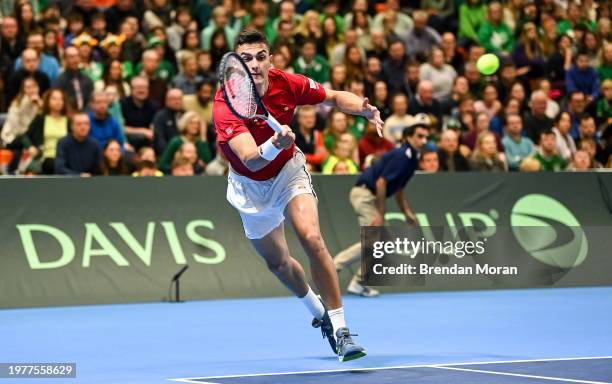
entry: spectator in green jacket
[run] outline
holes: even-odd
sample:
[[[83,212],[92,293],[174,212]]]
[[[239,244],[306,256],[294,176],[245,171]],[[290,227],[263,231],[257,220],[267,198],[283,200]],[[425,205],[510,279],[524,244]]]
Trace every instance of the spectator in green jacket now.
[[[478,30],[483,25],[486,20],[487,7],[479,0],[468,0],[460,6],[459,13],[459,28],[458,35],[462,38],[467,38],[474,41],[478,41]]]
[[[330,67],[326,59],[322,56],[316,54],[316,42],[313,40],[306,40],[302,45],[300,50],[301,54],[296,60],[294,64],[294,70],[296,74],[302,74],[320,83],[328,81]]]
[[[540,134],[540,148],[534,157],[540,164],[540,169],[544,171],[559,171],[564,170],[567,165],[566,161],[557,153],[556,144],[556,136],[552,130],[543,130]]]
[[[483,23],[478,32],[478,41],[489,53],[506,52],[511,52],[513,47],[514,41],[512,29],[503,21],[503,8],[500,2],[494,1],[489,4],[488,13],[488,20]]]

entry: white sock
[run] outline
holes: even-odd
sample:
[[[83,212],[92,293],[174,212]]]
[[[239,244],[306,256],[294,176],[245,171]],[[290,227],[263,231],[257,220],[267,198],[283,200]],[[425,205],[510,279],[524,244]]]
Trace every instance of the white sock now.
[[[339,307],[341,308],[330,310],[328,310],[328,314],[332,324],[333,329],[334,337],[336,337],[336,331],[340,328],[346,327],[346,326],[343,307]]]
[[[324,317],[325,310],[321,301],[314,292],[309,285],[308,293],[304,297],[300,298],[304,304],[315,318],[320,320]]]

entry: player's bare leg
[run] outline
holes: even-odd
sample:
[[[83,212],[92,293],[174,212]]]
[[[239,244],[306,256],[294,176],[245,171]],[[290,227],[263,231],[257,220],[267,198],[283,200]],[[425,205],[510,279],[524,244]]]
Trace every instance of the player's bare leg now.
[[[277,227],[264,237],[260,239],[251,239],[252,244],[256,250],[264,259],[269,270],[276,275],[279,280],[291,291],[298,297],[303,297],[307,294],[309,289],[303,268],[298,261],[291,257],[288,246],[286,242],[284,230],[284,222]]]
[[[347,361],[366,356],[365,350],[354,342],[345,322],[336,269],[332,259],[326,247],[320,232],[317,207],[315,197],[309,194],[302,194],[295,197],[289,202],[287,209],[294,227],[302,245],[309,257],[311,266],[311,273],[324,299],[331,309],[327,312],[333,332],[333,337],[326,336],[330,339],[335,337],[336,341],[335,349],[340,361]]]
[[[318,212],[315,198],[309,194],[302,194],[293,198],[288,204],[287,209],[293,225],[300,241],[310,259],[310,268],[313,279],[321,295],[331,310],[342,307],[341,295],[339,287],[337,272],[331,256],[325,245],[324,241],[320,232]]]

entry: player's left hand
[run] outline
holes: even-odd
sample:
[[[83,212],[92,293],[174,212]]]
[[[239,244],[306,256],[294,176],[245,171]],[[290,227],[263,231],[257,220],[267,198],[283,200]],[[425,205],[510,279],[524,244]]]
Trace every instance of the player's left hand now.
[[[368,98],[365,98],[363,102],[361,114],[363,116],[369,121],[376,126],[377,131],[379,136],[383,138],[383,129],[384,123],[380,116],[380,111],[374,106],[370,104]]]

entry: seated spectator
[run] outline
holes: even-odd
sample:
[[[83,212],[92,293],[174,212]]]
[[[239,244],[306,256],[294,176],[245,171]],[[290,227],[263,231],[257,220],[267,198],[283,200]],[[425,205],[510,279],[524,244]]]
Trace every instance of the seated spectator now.
[[[175,76],[172,83],[174,87],[179,89],[186,95],[191,95],[197,93],[197,86],[204,78],[197,73],[198,68],[196,56],[192,54],[190,55],[184,55],[181,60],[181,64],[183,69],[182,73]]]
[[[55,173],[61,175],[78,175],[85,177],[99,174],[99,170],[101,155],[100,147],[94,138],[89,137],[90,129],[90,121],[88,116],[84,113],[75,113],[72,117],[71,132],[66,136],[58,141],[55,162]]]
[[[114,139],[110,139],[103,148],[102,157],[100,164],[100,173],[104,176],[116,176],[131,175],[133,171],[131,166],[122,154],[121,146],[119,142]]]
[[[495,140],[497,140],[492,132],[483,132],[478,137],[474,151],[471,156],[470,161],[470,169],[477,171],[506,171],[507,168],[503,154],[498,151]]]
[[[149,93],[148,98],[158,106],[164,105],[165,97],[168,87],[168,83],[166,79],[168,75],[162,78],[161,74],[167,71],[162,65],[162,58],[155,49],[147,49],[142,56],[142,62],[136,68],[136,73],[148,79],[149,85]]]
[[[401,92],[408,96],[409,100],[414,98],[417,93],[417,88],[420,81],[420,68],[422,64],[418,61],[414,60],[408,63],[406,67],[403,79],[403,85],[399,92]],[[393,89],[394,83],[387,85]],[[391,82],[396,82],[396,79],[392,79]]]
[[[421,151],[419,159],[419,169],[424,172],[430,173],[434,173],[439,171],[439,165],[438,152],[429,149],[425,149]]]
[[[569,112],[565,111],[559,114],[555,121],[553,131],[556,137],[556,147],[557,151],[562,158],[567,161],[571,159],[577,148],[573,138],[571,137],[570,132],[572,124]]]
[[[429,17],[426,11],[418,10],[413,13],[414,28],[406,35],[405,42],[407,49],[408,56],[414,57],[425,56],[430,53],[432,48],[441,44],[442,40],[440,34],[434,29],[426,25]]]
[[[317,120],[316,109],[314,106],[305,105],[300,107],[297,112],[297,126],[294,130],[296,136],[295,143],[299,149],[303,152],[306,158],[307,167],[309,171],[315,171],[319,170],[322,163],[328,155],[324,142],[322,133],[315,129]]]
[[[164,108],[156,112],[152,122],[154,134],[154,148],[157,154],[163,153],[170,140],[179,134],[179,131],[177,127],[177,121],[184,111],[183,106],[183,92],[179,89],[175,88],[169,90],[166,95],[165,104]]]
[[[232,50],[235,39],[242,28],[242,23],[241,18],[234,18],[233,22],[230,23],[230,16],[224,6],[219,5],[215,7],[212,13],[212,19],[209,25],[204,28],[201,33],[200,39],[202,46],[202,50],[211,51],[213,33],[218,29],[222,30],[227,41],[230,45],[230,49]]]
[[[90,122],[90,136],[98,142],[100,148],[104,148],[109,139],[113,139],[119,142],[122,149],[125,143],[123,134],[118,122],[108,113],[108,99],[106,93],[102,91],[97,91],[92,94],[90,106],[91,110],[89,114]]]
[[[556,136],[552,130],[544,130],[540,132],[540,145],[538,150],[534,157],[540,164],[542,171],[563,171],[568,163],[557,153],[556,146]]]
[[[83,110],[89,103],[93,87],[93,83],[91,79],[82,72],[80,67],[81,61],[78,49],[72,46],[67,48],[64,55],[66,64],[65,69],[58,77],[55,82],[55,86],[63,90],[68,95],[71,105],[77,110]]]
[[[595,120],[591,115],[585,114],[580,117],[579,133],[578,137],[575,141],[577,148],[580,148],[580,143],[585,140],[596,140],[596,127]]]
[[[400,143],[402,135],[403,129],[407,126],[411,124],[413,120],[412,116],[407,114],[408,108],[408,98],[403,94],[399,93],[392,96],[391,109],[392,113],[385,121],[383,132],[385,138],[394,144]]]
[[[441,106],[440,102],[433,97],[433,86],[432,82],[425,80],[421,80],[418,85],[416,96],[409,101],[408,113],[413,116],[422,113],[435,117],[437,130],[439,131],[442,125],[443,118]]]
[[[157,106],[149,100],[149,82],[147,78],[138,76],[132,79],[131,83],[132,89],[132,94],[122,99],[120,103],[125,125],[125,131],[128,142],[137,150],[143,146],[152,146],[154,133],[150,126],[157,110]]]
[[[502,109],[502,105],[498,98],[498,93],[497,89],[494,84],[490,83],[484,87],[482,100],[477,100],[474,104],[474,108],[476,112],[485,112],[490,119],[494,118],[500,113]]]
[[[540,137],[539,133],[544,130],[551,130],[554,124],[553,120],[546,115],[546,112],[548,97],[543,91],[539,90],[532,93],[530,101],[530,110],[524,114],[523,119],[524,123],[525,133],[536,145]]]
[[[462,141],[470,150],[474,150],[477,146],[477,140],[479,136],[483,133],[487,132],[491,132],[494,136],[497,144],[497,148],[499,152],[503,152],[503,145],[500,136],[490,130],[490,120],[488,116],[485,112],[477,113],[474,119],[474,129],[466,133]]]
[[[558,35],[556,43],[556,50],[548,58],[546,65],[546,76],[551,82],[553,90],[559,95],[565,92],[565,84],[566,72],[571,68],[573,56],[572,47],[572,38],[568,35]]]
[[[329,71],[330,67],[326,59],[322,56],[317,54],[316,47],[316,42],[312,40],[306,40],[302,45],[300,49],[300,56],[295,60],[293,68],[296,74],[302,74],[320,83],[323,83],[327,81],[329,77]]]
[[[577,91],[583,92],[587,97],[587,105],[598,98],[600,89],[599,80],[596,70],[589,65],[589,56],[587,50],[580,50],[577,54],[575,63],[566,73],[566,84],[567,92],[570,93]]]
[[[193,165],[191,160],[185,157],[178,156],[172,161],[171,172],[171,176],[194,176],[194,170]]]
[[[98,41],[91,36],[86,31],[72,41],[72,45],[78,49],[80,60],[80,66],[82,74],[89,78],[92,82],[92,89],[93,87],[93,82],[101,80],[104,70],[104,64],[98,61],[95,61],[93,56],[94,48],[97,48]]]
[[[487,6],[482,0],[468,0],[459,6],[459,24],[458,37],[469,40],[474,42],[478,42],[478,32],[482,25],[486,22],[487,14]]]
[[[388,119],[391,115],[391,110],[389,106],[389,98],[388,89],[386,84],[383,80],[379,80],[374,83],[373,90],[373,94],[370,99],[370,103],[378,108],[380,112],[381,119],[384,121]]]
[[[600,80],[603,82],[607,80],[612,80],[612,41],[609,40],[603,44],[601,55],[601,62],[597,70]],[[610,24],[609,18],[607,23]]]
[[[465,60],[463,56],[457,47],[457,41],[454,33],[450,32],[445,32],[442,36],[442,41],[441,45],[444,55],[445,62],[453,67],[457,73],[463,73],[464,71]],[[435,0],[428,0],[431,1],[437,1]]]
[[[213,157],[210,148],[206,139],[206,126],[202,121],[197,113],[193,111],[188,111],[179,119],[178,126],[180,136],[173,137],[168,143],[159,160],[159,168],[166,173],[170,173],[172,161],[177,155],[177,153],[192,160],[195,168],[194,169],[195,174],[199,174],[203,172],[207,163],[211,161]],[[193,149],[189,146],[184,146],[185,142],[193,144]]]
[[[216,155],[214,159],[209,163],[207,165],[205,171],[205,175],[222,176],[227,175],[229,168],[229,162],[221,150],[217,146]]]
[[[506,116],[506,134],[502,140],[509,170],[514,171],[518,170],[522,160],[533,155],[535,150],[535,146],[531,139],[522,135],[522,118],[517,114],[514,114]]]
[[[20,148],[21,140],[14,140],[23,134],[27,131],[29,126],[32,121],[40,111],[43,105],[40,95],[40,88],[34,77],[27,77],[23,79],[18,94],[11,104],[4,124],[1,131],[1,139],[2,145],[7,146],[11,149],[16,149]]]
[[[164,173],[157,169],[157,166],[155,162],[148,160],[140,160],[137,165],[137,171],[133,172],[131,176],[138,177],[160,177],[164,175]]]
[[[114,86],[120,98],[125,97],[130,95],[131,91],[129,84],[123,80],[123,65],[120,60],[116,59],[112,59],[105,68],[102,78],[94,83],[94,90],[99,91],[105,90],[110,86]]]
[[[597,160],[599,153],[601,149],[597,142],[593,139],[585,139],[580,141],[578,148],[578,150],[584,150],[589,154],[591,167],[594,168],[603,168],[602,164]]]
[[[571,161],[567,168],[568,171],[587,171],[593,168],[591,157],[587,151],[582,149],[575,152],[572,157]]]
[[[215,92],[215,84],[210,79],[206,79],[199,82],[196,86],[196,93],[191,95],[183,95],[183,106],[185,110],[191,111],[195,111],[206,124],[212,124],[212,107],[213,103],[211,102]]]
[[[401,11],[400,5],[400,1],[394,0],[385,0],[385,12],[380,12],[374,17],[373,24],[373,28],[383,29],[387,25],[390,18],[395,20],[389,28],[389,32],[393,32],[395,35],[400,36],[413,28],[414,24],[412,19],[407,15]]]
[[[57,59],[49,55],[43,53],[44,45],[44,38],[42,32],[39,30],[33,30],[27,35],[26,46],[29,49],[33,49],[36,51],[39,58],[38,68],[41,72],[45,73],[51,84],[56,79],[60,71],[60,67]],[[15,63],[14,69],[17,71],[22,67],[22,61],[19,57]]]
[[[492,1],[488,6],[488,18],[478,30],[478,42],[490,53],[499,53],[512,52],[514,44],[514,34],[510,28],[503,19],[503,7],[499,1]]]
[[[512,53],[512,59],[517,67],[517,75],[526,77],[531,80],[539,79],[544,77],[547,57],[546,59],[543,46],[540,40],[535,23],[527,22],[524,26],[519,42],[515,47]]]
[[[572,118],[572,127],[570,131],[571,135],[575,140],[579,138],[579,130],[581,117],[584,115],[587,109],[587,97],[583,92],[579,91],[575,91],[570,93],[568,97],[567,111],[569,112]]]
[[[53,88],[45,93],[43,100],[42,113],[36,116],[32,121],[26,133],[21,136],[23,148],[27,149],[31,162],[28,166],[28,171],[37,174],[53,174],[55,167],[54,162],[57,146],[57,142],[68,134],[69,129],[68,110],[68,103],[65,95],[61,89]]]
[[[350,133],[343,133],[336,143],[330,155],[323,164],[322,170],[322,174],[344,173],[349,174],[355,174],[359,172],[359,168],[352,158],[352,154],[355,148],[355,139]],[[344,165],[339,165],[341,163]]]
[[[455,69],[444,61],[444,53],[440,48],[436,47],[430,50],[429,62],[425,63],[420,66],[419,79],[431,81],[434,89],[434,98],[438,100],[446,100],[450,98],[453,90],[454,81],[457,76]]]
[[[438,159],[441,171],[447,171],[451,172],[460,171],[469,171],[469,164],[459,145],[459,136],[457,132],[451,129],[448,129],[442,132],[438,146]],[[464,150],[465,153],[470,152]]]
[[[369,123],[364,134],[358,143],[359,163],[360,169],[362,170],[370,166],[374,162],[387,152],[395,148],[395,144],[385,138],[381,138],[378,134],[376,128],[373,124]]]
[[[392,94],[399,92],[403,92],[404,83],[397,80],[404,78],[405,72],[409,61],[409,57],[406,53],[406,49],[403,41],[399,40],[395,40],[389,43],[388,56],[382,63],[381,77],[387,84],[389,88],[389,92]]]
[[[6,82],[4,89],[6,102],[11,103],[14,98],[22,87],[22,84],[25,78],[29,77],[33,77],[39,85],[40,93],[43,94],[49,89],[50,81],[47,75],[38,69],[40,60],[37,51],[33,49],[25,49],[21,55],[23,62],[23,67],[12,73]]]
[[[606,126],[612,123],[612,78],[606,80],[602,82],[601,96],[596,105],[596,113],[597,121],[600,126]]]
[[[558,115],[560,111],[560,106],[556,101],[552,99],[551,95],[553,92],[551,82],[547,79],[541,79],[538,83],[538,90],[542,90],[547,97],[546,116],[554,120]]]

